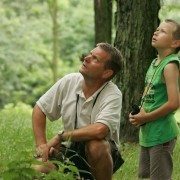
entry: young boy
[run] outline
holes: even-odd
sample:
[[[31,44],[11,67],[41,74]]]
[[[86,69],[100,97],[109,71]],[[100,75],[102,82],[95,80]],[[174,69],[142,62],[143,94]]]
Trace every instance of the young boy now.
[[[177,136],[178,136],[179,132],[178,126],[174,117],[174,112],[179,106],[179,61],[177,53],[178,53],[180,46],[180,26],[177,22],[173,20],[168,19],[162,22],[154,33],[152,39],[152,46],[157,49],[158,54],[157,58],[153,60],[146,75],[145,84],[145,88],[144,95],[142,99],[142,107],[140,113],[134,115],[130,114],[129,117],[132,124],[136,126],[140,126],[139,142],[141,147],[140,153],[139,170],[139,178],[149,178],[152,180],[170,180],[171,178],[173,167],[172,156]]]

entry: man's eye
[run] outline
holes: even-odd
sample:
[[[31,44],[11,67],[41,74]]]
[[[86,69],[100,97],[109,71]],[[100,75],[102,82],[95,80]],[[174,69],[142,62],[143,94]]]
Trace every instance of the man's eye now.
[[[99,62],[99,59],[98,58],[94,56],[93,58],[94,62]]]

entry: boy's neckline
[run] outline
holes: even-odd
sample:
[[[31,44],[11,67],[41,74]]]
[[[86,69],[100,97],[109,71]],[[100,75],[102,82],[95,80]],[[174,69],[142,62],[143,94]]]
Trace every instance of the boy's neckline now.
[[[169,54],[162,59],[158,59],[158,56],[155,60],[153,66],[156,67],[160,65],[162,61],[165,61],[163,60],[170,56],[174,54],[175,53],[170,53],[172,54]]]

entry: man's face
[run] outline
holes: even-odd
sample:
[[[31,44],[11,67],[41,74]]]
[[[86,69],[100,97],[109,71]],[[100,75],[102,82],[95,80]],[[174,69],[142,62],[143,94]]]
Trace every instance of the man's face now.
[[[83,75],[89,78],[93,78],[98,79],[99,77],[99,79],[103,78],[105,73],[108,70],[106,69],[105,68],[105,63],[107,62],[110,57],[110,55],[102,49],[99,47],[97,47],[91,51],[90,52],[84,59],[81,67],[80,68],[79,72]]]
[[[174,24],[165,22],[162,22],[159,26],[154,33],[153,37],[152,38],[152,46],[156,48],[157,49],[161,49],[161,50],[169,48],[172,48],[173,41],[176,41],[173,38],[173,32],[174,32],[176,27],[175,26]]]

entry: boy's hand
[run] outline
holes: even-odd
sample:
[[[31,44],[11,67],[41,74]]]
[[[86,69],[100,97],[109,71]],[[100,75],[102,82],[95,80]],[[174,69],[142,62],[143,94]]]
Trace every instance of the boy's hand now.
[[[141,110],[138,114],[134,115],[133,116],[130,112],[129,116],[129,120],[131,124],[137,127],[138,127],[143,124],[145,123],[146,112],[142,109]]]

